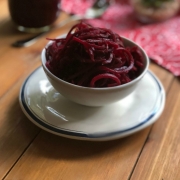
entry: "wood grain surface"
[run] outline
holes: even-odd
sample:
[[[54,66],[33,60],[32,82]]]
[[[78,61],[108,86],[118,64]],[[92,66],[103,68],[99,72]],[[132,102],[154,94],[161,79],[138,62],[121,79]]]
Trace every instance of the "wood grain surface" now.
[[[0,89],[0,110],[1,114],[0,119],[0,179],[9,180],[104,180],[180,180],[180,113],[179,109],[180,105],[180,80],[166,70],[153,63],[150,64],[150,70],[161,80],[166,92],[166,104],[163,112],[157,122],[145,129],[135,134],[128,137],[116,140],[104,142],[92,142],[73,140],[53,135],[40,129],[30,122],[23,113],[18,102],[19,91],[24,80],[31,72],[41,65],[40,55],[43,48],[47,42],[46,37],[53,38],[65,33],[69,30],[73,23],[62,28],[49,33],[44,37],[40,38],[37,43],[29,47],[23,48],[15,48],[10,45],[16,40],[31,36],[30,34],[18,32],[10,18],[7,5],[7,0],[0,0],[0,80],[1,84]],[[67,17],[67,14],[62,13],[57,22]]]
[[[179,110],[180,104],[180,84],[178,79],[175,79],[172,84],[168,92],[167,100],[166,105],[164,112],[158,121],[154,125],[148,138],[136,168],[132,177],[133,180],[140,179],[153,180],[151,179],[166,180],[176,180],[180,179],[180,155],[179,157],[180,149],[180,133],[179,135],[180,129],[180,124],[179,126],[180,118],[180,114]],[[146,171],[145,172],[144,167],[146,167]]]

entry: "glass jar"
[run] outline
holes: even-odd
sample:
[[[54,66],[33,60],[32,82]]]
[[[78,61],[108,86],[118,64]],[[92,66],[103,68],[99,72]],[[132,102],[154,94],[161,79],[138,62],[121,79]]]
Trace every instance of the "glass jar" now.
[[[60,12],[60,0],[8,0],[8,1],[10,16],[17,26],[18,30],[26,32],[41,32],[49,30],[50,27],[58,17]]]
[[[138,20],[142,22],[143,23],[147,23],[160,22],[168,19],[176,15],[179,10],[180,6],[180,4],[179,0],[131,0],[131,5],[133,6],[135,14]]]

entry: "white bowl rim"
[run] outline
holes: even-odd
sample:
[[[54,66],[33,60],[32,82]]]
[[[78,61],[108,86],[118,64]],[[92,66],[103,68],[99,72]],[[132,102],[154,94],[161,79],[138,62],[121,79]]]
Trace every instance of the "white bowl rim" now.
[[[149,59],[146,53],[143,48],[133,41],[123,36],[120,36],[122,39],[129,42],[135,46],[137,46],[142,52],[146,60],[146,64],[144,65],[146,65],[142,72],[138,77],[127,83],[121,85],[110,87],[100,87],[102,88],[95,87],[97,88],[92,87],[88,87],[76,85],[63,80],[59,78],[50,72],[48,68],[47,68],[45,64],[46,60],[45,52],[47,47],[51,44],[54,42],[50,40],[45,47],[46,48],[43,48],[41,55],[41,60],[43,68],[54,78],[58,81],[59,81],[67,85],[82,89],[83,87],[83,89],[96,90],[102,90],[100,91],[107,90],[112,90],[122,88],[127,88],[125,87],[130,86],[132,85],[141,79],[146,73],[149,67]],[[57,37],[58,38],[60,38],[65,36],[66,34],[62,35]]]

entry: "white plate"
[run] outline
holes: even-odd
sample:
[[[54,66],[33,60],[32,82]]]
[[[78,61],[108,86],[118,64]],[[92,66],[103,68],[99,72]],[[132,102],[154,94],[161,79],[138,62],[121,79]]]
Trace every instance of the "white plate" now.
[[[41,128],[49,132],[57,135],[80,140],[90,140],[97,141],[117,139],[132,134],[145,128],[155,122],[162,112],[165,104],[165,94],[164,89],[158,79],[149,70],[133,93],[124,99],[116,103],[107,106],[99,107],[90,107],[79,105],[68,100],[59,94],[51,85],[47,79],[41,66],[30,74],[24,82],[20,91],[19,99],[21,107],[26,116],[35,124]]]

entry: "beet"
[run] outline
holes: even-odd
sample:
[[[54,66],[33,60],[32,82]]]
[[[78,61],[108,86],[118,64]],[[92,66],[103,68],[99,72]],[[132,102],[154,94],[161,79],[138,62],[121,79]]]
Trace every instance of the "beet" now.
[[[46,66],[54,75],[63,80],[73,84],[88,87],[110,87],[119,85],[127,83],[131,81],[139,75],[144,67],[142,55],[140,50],[136,47],[125,47],[123,43],[122,38],[117,34],[108,29],[102,28],[92,27],[91,25],[81,22],[72,27],[65,38],[49,39],[49,40],[53,41],[46,49],[46,60],[47,58]]]

